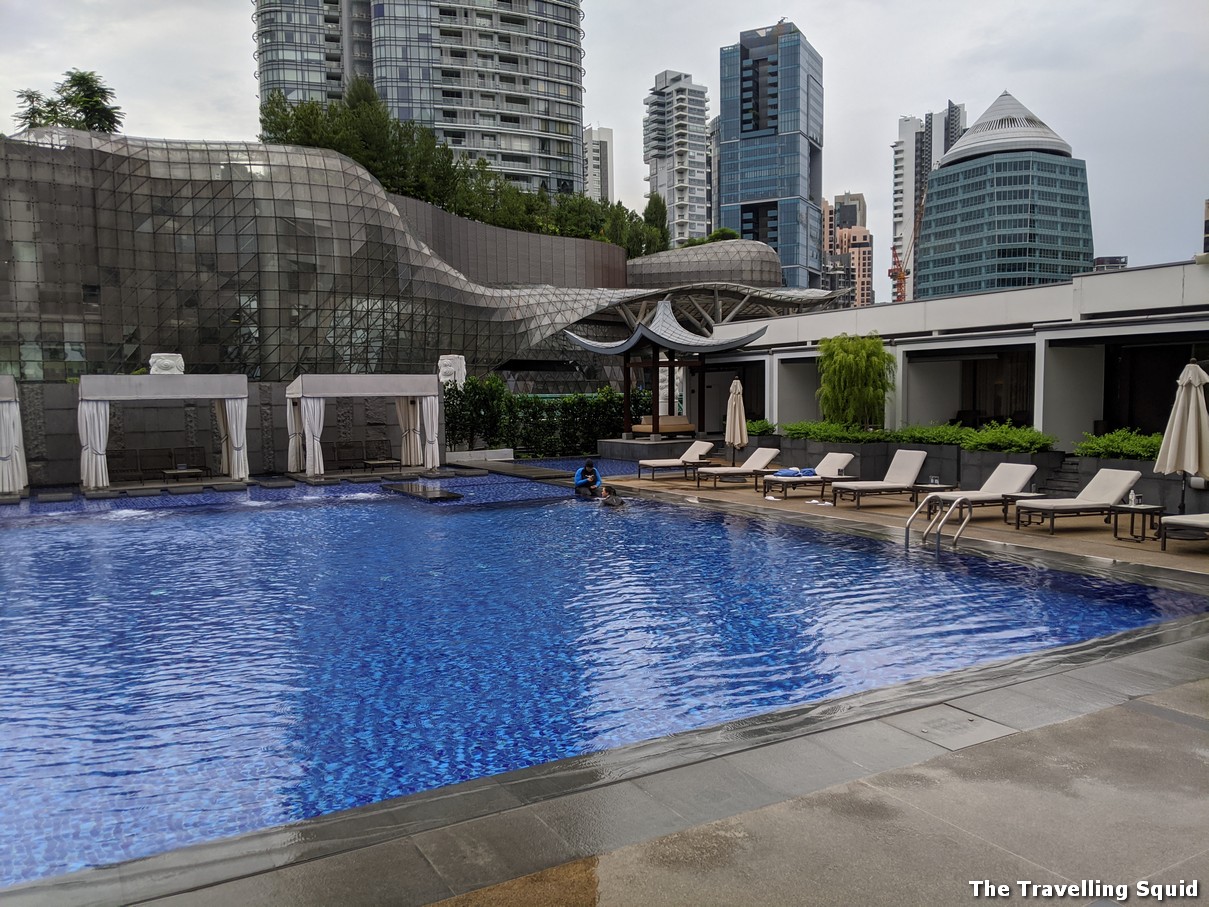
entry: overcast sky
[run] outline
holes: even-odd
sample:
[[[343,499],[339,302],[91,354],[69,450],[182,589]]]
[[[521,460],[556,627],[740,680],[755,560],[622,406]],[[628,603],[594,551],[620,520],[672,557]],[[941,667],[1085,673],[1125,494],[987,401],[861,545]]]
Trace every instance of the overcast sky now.
[[[585,0],[585,124],[611,127],[617,144],[617,181],[621,200],[638,211],[645,205],[641,140],[643,101],[659,71],[684,71],[708,88],[711,116],[717,113],[719,48],[737,41],[739,33],[789,19],[799,27],[824,60],[825,122],[822,187],[829,198],[846,191],[865,193],[875,240],[877,297],[887,301],[891,208],[891,150],[899,117],[943,110],[948,99],[965,104],[971,125],[1005,88],[1072,145],[1075,156],[1087,160],[1096,255],[1128,255],[1132,266],[1186,260],[1201,249],[1204,200],[1209,197],[1209,4],[1204,0],[864,0],[808,5],[762,0]],[[126,115],[125,134],[167,138],[254,139],[258,128],[251,0],[58,0],[52,3],[0,0],[0,132],[14,131],[15,90],[34,87],[47,93],[70,67],[97,71],[113,89]]]

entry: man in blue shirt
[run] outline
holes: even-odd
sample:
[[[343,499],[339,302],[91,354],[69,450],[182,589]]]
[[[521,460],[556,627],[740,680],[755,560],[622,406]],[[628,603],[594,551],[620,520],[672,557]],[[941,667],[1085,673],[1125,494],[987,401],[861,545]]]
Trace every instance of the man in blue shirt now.
[[[601,483],[601,477],[594,467],[592,459],[585,460],[584,466],[577,470],[574,476],[575,493],[582,497],[596,497],[600,495]]]

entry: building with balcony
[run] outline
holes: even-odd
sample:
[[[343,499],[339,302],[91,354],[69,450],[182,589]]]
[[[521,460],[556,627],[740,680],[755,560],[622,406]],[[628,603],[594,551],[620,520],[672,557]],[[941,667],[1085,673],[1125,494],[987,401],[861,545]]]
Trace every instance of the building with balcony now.
[[[706,86],[694,84],[690,74],[664,70],[655,77],[655,83],[645,100],[646,112],[644,119],[644,161],[649,167],[647,178],[650,193],[658,193],[667,204],[670,245],[675,248],[689,239],[706,237],[711,229],[708,157],[708,103]]]
[[[923,213],[928,177],[943,156],[966,131],[966,113],[964,104],[954,104],[950,99],[944,112],[928,113],[922,119],[911,116],[900,117],[898,125],[898,140],[892,145],[893,161],[893,223],[892,246],[906,272],[901,300],[913,298],[914,284],[913,278],[917,228]]]
[[[582,14],[580,0],[504,0],[491,4],[451,0],[384,4],[358,0],[255,0],[257,75],[262,103],[276,89],[290,101],[340,99],[347,84],[355,77],[368,78],[395,118],[434,128],[438,139],[472,160],[482,159],[522,190],[578,193],[583,191]]]
[[[852,304],[860,306],[874,304],[873,277],[873,236],[867,228],[867,205],[862,193],[845,193],[835,197],[834,204],[823,201],[825,233],[825,261],[824,288],[834,291],[845,290],[851,292]]]
[[[926,203],[917,244],[914,299],[1059,283],[1093,269],[1093,239],[1085,161],[1073,158],[1070,145],[1006,90],[945,155],[929,177]]]
[[[589,198],[610,204],[615,201],[614,153],[613,129],[600,127],[587,127],[583,133],[585,188],[584,194]]]
[[[742,238],[763,241],[777,250],[782,264],[784,284],[791,287],[820,287],[823,267],[822,178],[823,115],[822,58],[793,23],[784,21],[772,26],[741,33],[738,43],[720,49],[721,102],[717,164],[719,221],[714,226],[734,229]]]

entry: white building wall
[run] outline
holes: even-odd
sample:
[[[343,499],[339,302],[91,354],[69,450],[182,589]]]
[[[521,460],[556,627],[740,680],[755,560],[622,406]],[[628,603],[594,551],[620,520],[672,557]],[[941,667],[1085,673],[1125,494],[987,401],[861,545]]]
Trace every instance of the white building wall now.
[[[821,417],[816,395],[819,385],[817,362],[813,359],[776,360],[778,398],[774,403],[775,419],[769,418],[779,425],[802,421],[818,421]]]
[[[1034,415],[1039,430],[1058,438],[1057,449],[1070,450],[1083,439],[1083,433],[1092,433],[1096,421],[1103,418],[1105,355],[1104,346],[1058,347],[1042,342],[1038,348],[1036,384],[1042,390],[1037,395],[1039,405]]]
[[[913,363],[908,360],[905,367],[900,366],[898,378],[899,396],[903,401],[903,410],[899,424],[917,425],[942,424],[948,421],[957,410],[961,409],[961,361],[917,361]]]
[[[1209,332],[1209,265],[1190,262],[1080,275],[1065,284],[817,312],[717,325],[713,336],[720,340],[742,336],[761,326],[767,329],[759,344],[777,365],[776,398],[769,404],[770,420],[784,423],[818,416],[807,408],[805,391],[798,388],[808,372],[795,362],[816,356],[818,340],[844,333],[863,336],[875,332],[886,338],[898,359],[900,392],[888,404],[888,426],[925,422],[942,407],[937,375],[923,368],[915,385],[915,365],[905,365],[910,350],[969,352],[1005,346],[1036,345],[1034,420],[1037,427],[1060,438],[1062,445],[1072,445],[1103,416],[1104,380],[1103,342],[1109,338]],[[1083,348],[1052,346],[1053,340],[1080,342]]]
[[[644,119],[644,160],[648,165],[649,192],[659,193],[667,205],[670,244],[674,249],[688,239],[705,237],[711,220],[709,206],[707,146],[708,138],[708,104],[705,86],[694,84],[691,75],[665,70],[656,76],[655,83],[646,99],[647,113]]]
[[[585,160],[585,195],[590,198],[610,203],[615,202],[614,159],[613,132],[611,128],[597,127],[586,127],[583,133],[583,140]]]

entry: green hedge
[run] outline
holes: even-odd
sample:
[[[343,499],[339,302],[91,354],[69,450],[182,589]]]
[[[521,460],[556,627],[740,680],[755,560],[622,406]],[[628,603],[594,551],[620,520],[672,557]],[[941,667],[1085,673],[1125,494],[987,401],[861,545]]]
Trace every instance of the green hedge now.
[[[760,436],[775,435],[777,432],[777,425],[765,419],[758,419],[756,420],[748,420],[746,423],[747,431],[749,436]]]
[[[782,431],[786,438],[811,440],[826,443],[859,443],[882,442],[913,444],[950,444],[968,450],[1014,452],[1039,452],[1052,450],[1055,439],[1030,427],[1018,427],[1005,423],[988,423],[977,430],[958,425],[907,426],[896,430],[864,430],[855,426],[831,422],[797,422],[783,426]]]
[[[1153,460],[1157,458],[1163,435],[1159,433],[1145,435],[1127,427],[1098,437],[1084,432],[1084,440],[1075,446],[1074,453],[1079,456],[1121,459]]]
[[[595,394],[574,394],[553,398],[511,393],[497,376],[490,375],[484,378],[469,377],[461,387],[451,382],[443,386],[447,445],[485,446],[490,448],[509,447],[541,458],[595,453],[598,439],[617,437],[621,435],[623,396],[607,385]],[[636,391],[631,396],[632,417],[634,421],[650,412],[650,391]]]

